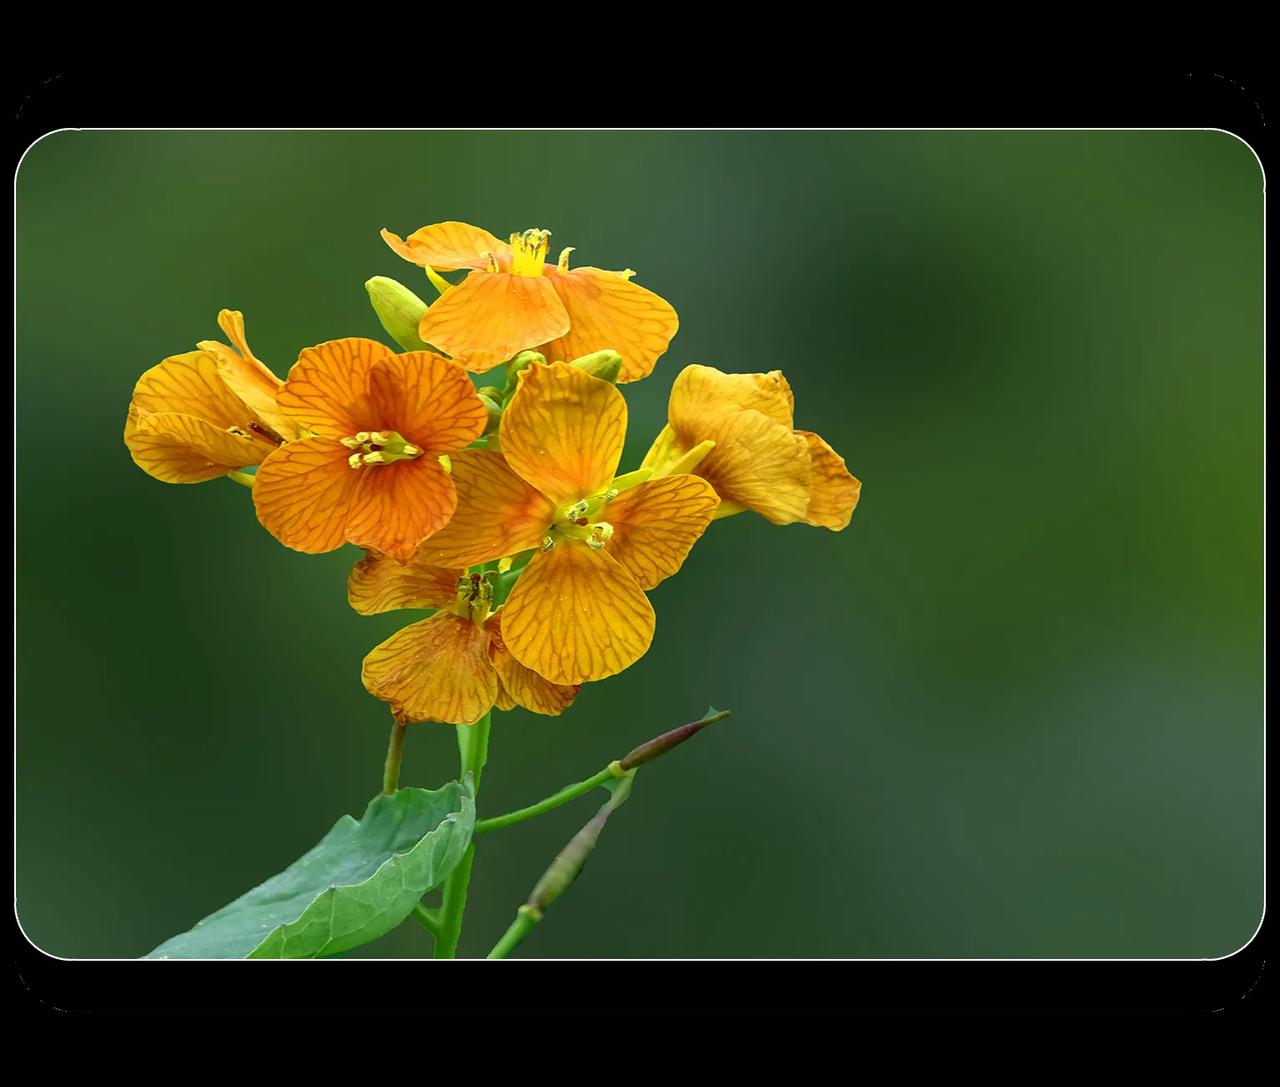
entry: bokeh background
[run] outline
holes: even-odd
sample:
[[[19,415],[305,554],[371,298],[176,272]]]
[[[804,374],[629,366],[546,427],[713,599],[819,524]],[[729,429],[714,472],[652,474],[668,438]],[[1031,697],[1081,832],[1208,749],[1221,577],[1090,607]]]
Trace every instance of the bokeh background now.
[[[716,523],[678,575],[653,593],[659,632],[651,652],[624,675],[587,688],[564,718],[503,714],[495,725],[481,808],[490,815],[531,802],[715,703],[735,716],[643,772],[584,873],[519,953],[547,957],[1218,957],[1246,943],[1263,913],[1262,722],[1263,179],[1253,152],[1224,132],[379,132],[62,132],[31,148],[17,175],[17,910],[27,935],[58,957],[139,956],[283,867],[378,790],[389,715],[360,685],[361,656],[414,615],[356,616],[343,592],[354,549],[308,558],[283,549],[256,524],[249,492],[229,482],[167,487],[133,467],[120,438],[131,385],[145,368],[216,334],[220,306],[245,310],[252,347],[283,376],[301,347],[340,335],[382,336],[361,284],[376,273],[431,289],[377,237],[453,217],[505,232],[542,225],[583,264],[629,268],[680,310],[681,330],[650,381],[628,387],[631,467],[662,424],[670,381],[691,361],[740,372],[783,368],[797,395],[797,425],[823,433],[865,484],[848,531],[773,526],[749,514]],[[461,952],[484,954],[556,851],[596,808],[589,799],[481,841]],[[423,724],[410,733],[404,781],[432,788],[456,770],[453,729]],[[427,935],[411,923],[356,954],[393,957],[429,954]]]

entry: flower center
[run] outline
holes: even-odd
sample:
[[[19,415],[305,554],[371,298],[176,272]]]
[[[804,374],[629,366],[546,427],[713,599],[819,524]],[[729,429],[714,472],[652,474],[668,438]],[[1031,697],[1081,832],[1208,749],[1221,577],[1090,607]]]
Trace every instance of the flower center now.
[[[362,431],[351,437],[340,439],[342,445],[354,451],[348,459],[349,466],[354,469],[377,466],[415,458],[422,455],[422,449],[408,442],[395,431]]]
[[[470,573],[460,578],[456,585],[456,599],[450,609],[454,614],[464,618],[470,618],[478,628],[482,628],[489,615],[494,596],[494,587],[490,577],[475,573]]]
[[[572,505],[558,509],[555,522],[549,528],[543,542],[543,550],[551,550],[560,539],[584,541],[590,548],[598,550],[604,548],[615,532],[611,523],[598,519],[605,506],[617,496],[618,488],[613,488],[590,499],[582,499]]]
[[[549,248],[550,231],[533,228],[520,233],[510,234],[510,244],[512,251],[512,273],[525,276],[539,276],[543,274],[543,264]]]

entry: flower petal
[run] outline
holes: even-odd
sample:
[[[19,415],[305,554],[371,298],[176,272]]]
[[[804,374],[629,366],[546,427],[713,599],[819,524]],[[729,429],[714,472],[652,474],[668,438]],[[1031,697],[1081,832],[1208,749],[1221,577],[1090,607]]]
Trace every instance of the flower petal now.
[[[756,512],[779,525],[803,519],[809,503],[810,461],[807,442],[801,435],[755,411],[743,411],[714,420],[706,437],[713,438],[716,444],[698,464],[695,471],[710,482],[724,503],[733,503]]]
[[[498,700],[498,707],[508,709],[516,704],[536,713],[553,716],[558,715],[572,703],[580,688],[580,684],[562,685],[553,683],[518,662],[507,648],[501,634],[501,609],[485,623],[491,637],[490,658],[499,677],[501,689]]]
[[[472,724],[492,708],[499,691],[498,677],[488,657],[489,634],[467,619],[444,611],[396,633],[369,653],[363,661],[362,679],[369,692],[390,704],[393,715],[398,722],[436,721],[453,724]]]
[[[233,393],[222,379],[216,359],[200,350],[167,358],[144,372],[135,385],[131,404],[142,417],[155,413],[176,413],[201,419],[222,430],[233,426],[247,429],[252,420],[252,413],[238,396]]]
[[[432,456],[459,451],[483,433],[488,419],[487,411],[466,372],[454,362],[427,351],[385,356],[374,364],[369,375],[370,396],[380,429],[394,430]]]
[[[484,372],[504,362],[519,352],[560,336],[569,328],[569,319],[559,297],[546,277],[476,271],[431,304],[421,318],[418,331],[421,339],[455,357],[473,372]]]
[[[554,504],[515,473],[500,453],[478,449],[459,452],[450,456],[452,478],[457,492],[457,505],[451,521],[423,545],[422,558],[433,565],[465,567],[515,554],[541,544],[555,516]]]
[[[374,549],[393,556],[402,563],[408,563],[424,540],[447,524],[456,507],[456,491],[449,475],[435,458],[425,455],[416,459],[347,471],[363,477],[360,488],[352,496],[346,523],[346,539],[359,546]]]
[[[223,382],[273,431],[284,440],[292,440],[299,436],[297,425],[278,407],[276,396],[283,382],[253,354],[247,342],[243,314],[239,311],[222,309],[217,322],[233,346],[211,340],[199,342],[197,346],[217,360]]]
[[[171,412],[156,413],[142,416],[134,411],[126,427],[125,442],[135,463],[151,476],[164,482],[184,484],[203,482],[226,474],[231,470],[260,463],[276,446],[244,434],[234,434],[192,416]]]
[[[710,523],[720,499],[708,481],[693,475],[682,474],[644,482],[624,491],[604,509],[600,516],[613,526],[614,532],[606,547],[606,552],[629,573],[643,590],[651,589],[678,571],[691,548]]]
[[[860,497],[861,482],[848,471],[843,459],[817,434],[805,431],[796,431],[807,441],[811,460],[809,504],[803,520],[809,524],[837,531],[847,527]]]
[[[370,550],[353,568],[348,577],[348,602],[358,614],[371,615],[404,608],[442,608],[455,601],[457,581],[465,574],[463,569],[437,567],[425,564],[418,555],[406,566],[392,557]]]
[[[597,350],[612,349],[620,353],[624,362],[619,382],[635,381],[648,375],[678,330],[678,318],[675,310],[666,300],[632,282],[624,274],[583,266],[567,273],[547,277],[560,296],[569,317],[569,331],[540,348],[547,359],[568,361]]]
[[[368,389],[370,371],[375,363],[394,356],[389,349],[375,341],[361,338],[346,338],[326,342],[303,350],[277,395],[278,406],[292,419],[321,437],[332,438],[348,437],[362,431],[379,429],[382,424],[371,404]]]
[[[652,641],[655,625],[654,611],[632,576],[603,550],[597,551],[580,542],[563,541],[552,550],[535,555],[514,586],[503,612],[503,638],[508,649],[519,662],[557,684],[578,684],[619,673],[644,655]]]
[[[252,492],[258,518],[265,528],[282,543],[295,550],[315,554],[334,550],[347,541],[346,522],[351,503],[362,483],[364,470],[353,470],[347,465],[348,450],[338,442],[328,438],[311,438],[288,443],[271,454],[258,470]]]
[[[489,269],[489,254],[493,254],[504,268],[510,263],[510,247],[486,230],[456,221],[448,221],[423,227],[403,239],[384,228],[380,234],[390,247],[403,258],[421,266],[442,270],[451,270],[463,268]]]
[[[623,449],[627,422],[627,408],[621,393],[610,383],[592,376],[562,361],[551,365],[536,364],[521,372],[517,389],[502,417],[499,434],[503,453],[511,467],[525,480],[559,505],[603,493],[614,477]]]
[[[669,423],[688,448],[712,434],[703,434],[709,419],[744,410],[755,410],[790,429],[793,425],[794,395],[782,371],[748,374],[726,373],[709,366],[689,365],[680,373],[673,384],[669,400]]]

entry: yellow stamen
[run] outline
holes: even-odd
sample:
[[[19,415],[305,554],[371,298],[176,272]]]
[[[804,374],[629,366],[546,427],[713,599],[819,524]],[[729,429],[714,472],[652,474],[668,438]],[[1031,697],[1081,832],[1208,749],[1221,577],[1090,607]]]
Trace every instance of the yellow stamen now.
[[[361,432],[353,436],[339,439],[343,446],[354,451],[347,462],[353,469],[391,464],[397,461],[412,459],[423,454],[421,448],[407,441],[395,431],[376,432]]]
[[[565,247],[560,253],[557,264],[557,269],[560,274],[566,274],[569,270],[569,255],[574,251],[575,247]]]
[[[510,236],[510,243],[513,253],[511,270],[514,274],[526,276],[538,276],[543,274],[543,266],[549,247],[550,231],[532,228],[520,234],[514,233]]]

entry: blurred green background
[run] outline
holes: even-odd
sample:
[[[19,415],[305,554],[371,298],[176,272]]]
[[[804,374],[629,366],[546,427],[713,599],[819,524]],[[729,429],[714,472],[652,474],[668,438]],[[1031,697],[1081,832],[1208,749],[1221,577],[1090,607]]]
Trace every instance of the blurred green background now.
[[[519,953],[547,957],[1218,957],[1251,938],[1263,906],[1262,537],[1263,181],[1253,152],[1224,132],[166,133],[63,131],[30,149],[17,176],[17,911],[29,938],[62,957],[138,956],[285,866],[378,790],[389,715],[360,685],[361,656],[415,615],[357,616],[345,603],[344,580],[356,550],[309,558],[283,549],[256,524],[249,492],[229,482],[167,487],[134,468],[120,438],[131,385],[146,367],[216,335],[219,307],[243,309],[254,351],[283,375],[302,346],[345,335],[382,336],[361,284],[379,273],[432,292],[377,236],[454,218],[506,232],[541,225],[582,264],[625,268],[678,307],[682,328],[650,380],[625,388],[632,420],[624,468],[635,465],[662,424],[670,381],[691,361],[735,371],[785,370],[797,396],[797,425],[824,434],[864,482],[864,499],[844,534],[741,516],[715,523],[678,575],[653,592],[659,632],[650,653],[622,676],[588,687],[562,719],[511,712],[496,719],[481,808],[490,815],[531,802],[715,703],[735,716],[642,773],[586,871]],[[461,953],[484,954],[556,851],[597,806],[589,799],[481,841]],[[434,787],[456,771],[453,729],[421,724],[410,732],[404,781]],[[429,955],[428,936],[411,923],[357,954]]]

